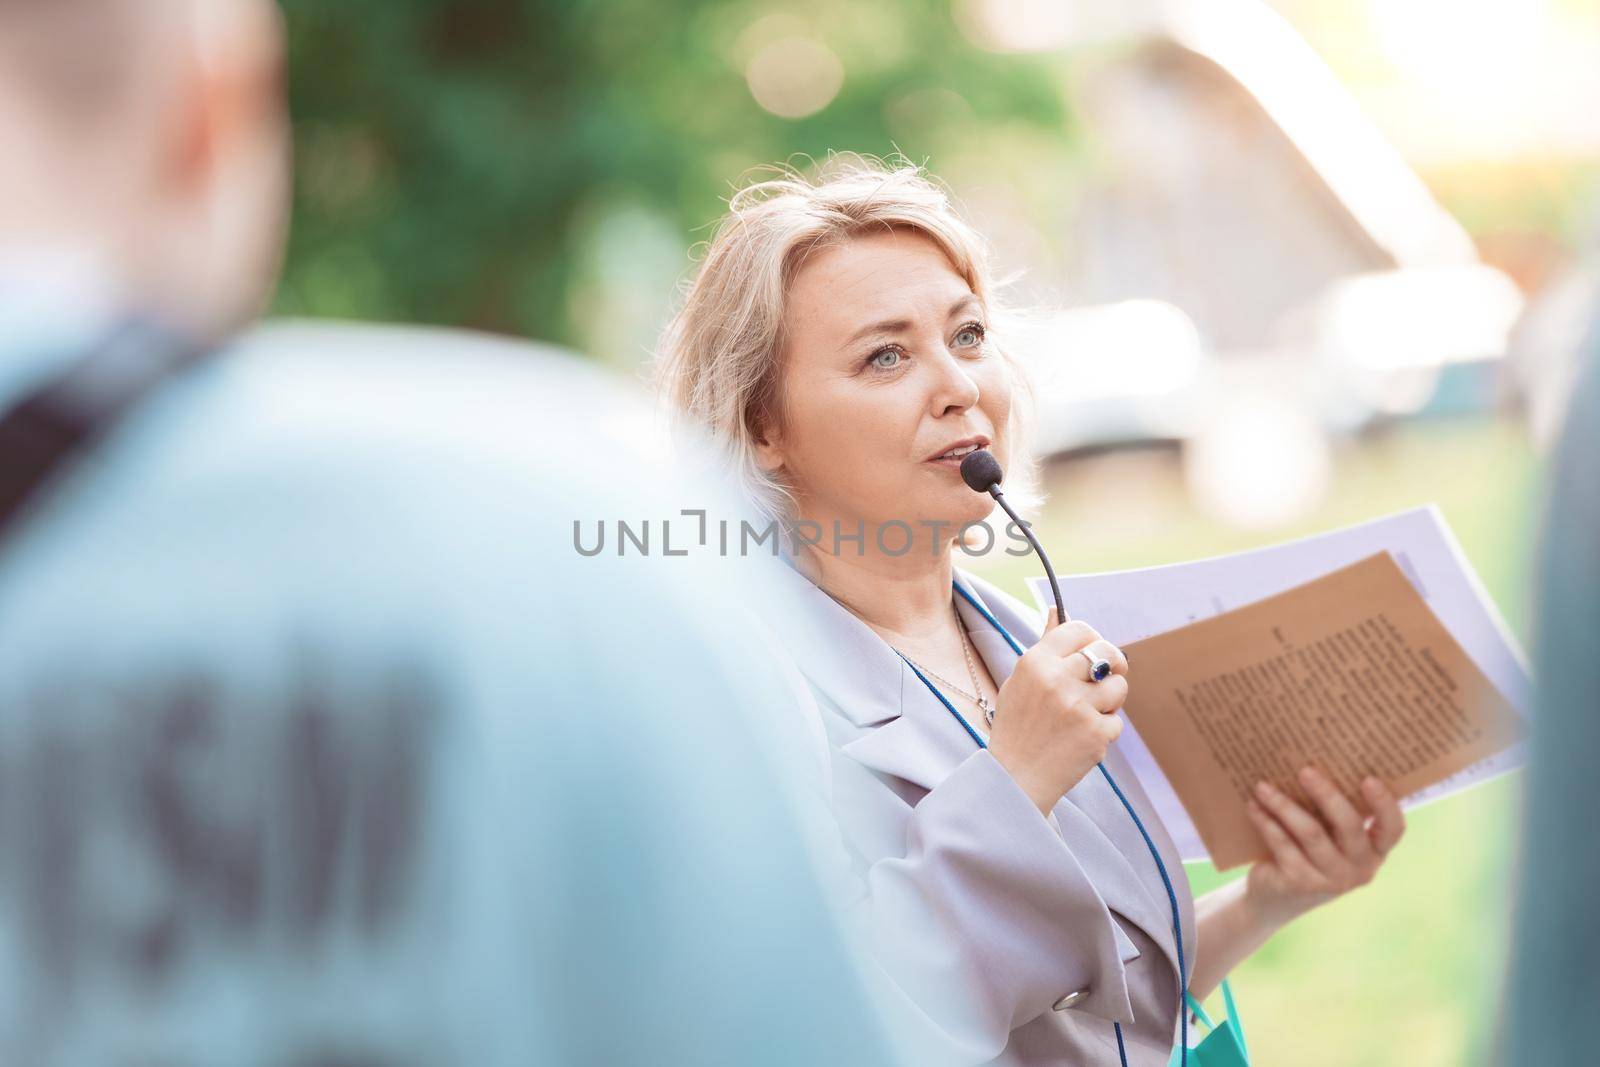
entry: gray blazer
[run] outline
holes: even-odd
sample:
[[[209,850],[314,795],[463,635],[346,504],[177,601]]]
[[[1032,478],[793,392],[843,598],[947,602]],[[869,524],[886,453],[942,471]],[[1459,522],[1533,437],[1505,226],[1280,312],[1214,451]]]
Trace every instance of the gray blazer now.
[[[790,566],[781,568],[795,588],[782,619],[773,620],[815,696],[830,743],[832,802],[857,880],[856,916],[875,957],[918,1022],[925,1047],[922,1062],[1103,1066],[1118,1064],[1114,1020],[1121,1023],[1130,1066],[1165,1067],[1176,1042],[1180,991],[1170,900],[1147,844],[1102,774],[1094,769],[1065,795],[1046,821],[1015,783],[881,638]],[[1113,743],[1104,763],[1160,850],[1181,909],[1185,968],[1192,973],[1196,941],[1192,898],[1179,854],[1143,790]],[[1025,649],[1039,639],[1037,616],[1007,594],[957,569],[956,578]],[[1019,657],[980,612],[958,595],[957,607],[975,648],[998,683],[1008,678]]]

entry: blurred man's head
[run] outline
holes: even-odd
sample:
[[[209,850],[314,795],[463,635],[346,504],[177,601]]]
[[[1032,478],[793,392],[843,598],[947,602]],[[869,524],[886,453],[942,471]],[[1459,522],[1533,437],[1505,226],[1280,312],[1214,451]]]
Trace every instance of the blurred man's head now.
[[[281,37],[275,9],[268,0],[0,0],[0,279],[36,254],[83,256],[104,269],[121,303],[160,315],[206,339],[227,331],[260,310],[275,277],[286,215],[287,133],[281,90]]]

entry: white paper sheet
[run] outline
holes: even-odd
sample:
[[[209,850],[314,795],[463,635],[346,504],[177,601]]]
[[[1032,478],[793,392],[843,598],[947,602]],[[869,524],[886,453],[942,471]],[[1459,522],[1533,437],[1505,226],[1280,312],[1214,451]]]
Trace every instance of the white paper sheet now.
[[[1426,506],[1328,533],[1247,552],[1158,567],[1058,578],[1067,615],[1088,622],[1112,643],[1125,644],[1268,597],[1387,549],[1433,612],[1525,720],[1531,715],[1531,688],[1527,660],[1436,507]],[[1116,745],[1134,769],[1185,860],[1209,859],[1191,820],[1145,745],[1124,715],[1124,729]],[[1414,808],[1516,769],[1525,763],[1525,745],[1519,744],[1401,800],[1403,809]],[[1045,577],[1029,579],[1029,588],[1042,610],[1054,604]]]

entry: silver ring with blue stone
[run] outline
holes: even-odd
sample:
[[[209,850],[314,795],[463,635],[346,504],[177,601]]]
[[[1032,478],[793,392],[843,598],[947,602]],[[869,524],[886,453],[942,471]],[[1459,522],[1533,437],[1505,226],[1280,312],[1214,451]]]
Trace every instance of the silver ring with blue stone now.
[[[1089,672],[1088,681],[1097,682],[1101,681],[1111,673],[1112,667],[1108,661],[1097,658],[1089,652],[1088,648],[1078,650],[1076,654],[1082,655],[1089,666]]]

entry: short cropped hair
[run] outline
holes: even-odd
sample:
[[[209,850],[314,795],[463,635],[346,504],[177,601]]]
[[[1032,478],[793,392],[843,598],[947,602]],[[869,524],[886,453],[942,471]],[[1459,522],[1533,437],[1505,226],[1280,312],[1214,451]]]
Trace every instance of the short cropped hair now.
[[[790,284],[810,254],[865,234],[894,230],[918,233],[935,242],[993,319],[1004,312],[996,300],[987,244],[953,206],[947,190],[915,164],[843,153],[831,155],[810,178],[790,167],[776,167],[782,176],[746,185],[735,192],[657,348],[655,370],[657,390],[677,415],[699,425],[724,449],[732,474],[757,513],[766,519],[789,523],[796,519],[792,489],[758,465],[757,444],[769,431],[783,427],[782,366],[785,312]],[[1032,389],[1023,365],[1000,338],[995,342],[1016,383],[1008,436],[1012,445],[1006,497],[1024,506],[1037,502],[1036,473],[1028,442]]]

